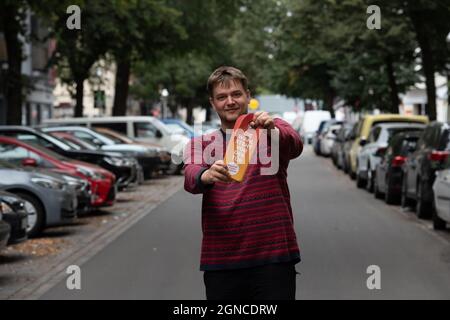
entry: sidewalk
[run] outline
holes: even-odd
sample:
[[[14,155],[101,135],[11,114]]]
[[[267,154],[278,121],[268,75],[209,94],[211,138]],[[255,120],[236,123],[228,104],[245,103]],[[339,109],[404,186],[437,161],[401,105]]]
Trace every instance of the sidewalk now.
[[[118,194],[116,204],[109,208],[105,208],[80,218],[73,224],[54,228],[46,229],[41,238],[28,240],[24,243],[9,247],[0,253],[0,299],[36,299],[58,282],[67,277],[66,270],[69,265],[81,265],[92,257],[121,234],[164,201],[169,198],[183,186],[183,176],[168,176],[154,179],[147,181],[142,185]]]

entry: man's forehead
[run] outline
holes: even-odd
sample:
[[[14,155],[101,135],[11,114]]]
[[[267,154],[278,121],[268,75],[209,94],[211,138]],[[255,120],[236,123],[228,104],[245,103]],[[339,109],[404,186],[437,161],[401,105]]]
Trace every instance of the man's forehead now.
[[[238,80],[232,79],[228,79],[218,83],[214,86],[213,92],[216,94],[231,92],[236,90],[240,90],[244,92],[246,91],[243,87],[242,83]]]

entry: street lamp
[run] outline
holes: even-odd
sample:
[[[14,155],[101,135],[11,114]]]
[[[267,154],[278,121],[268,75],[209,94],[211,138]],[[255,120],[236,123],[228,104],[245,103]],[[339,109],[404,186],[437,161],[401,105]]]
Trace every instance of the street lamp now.
[[[164,87],[161,91],[162,110],[162,117],[163,119],[167,117],[167,104],[169,93],[169,91],[165,88]]]

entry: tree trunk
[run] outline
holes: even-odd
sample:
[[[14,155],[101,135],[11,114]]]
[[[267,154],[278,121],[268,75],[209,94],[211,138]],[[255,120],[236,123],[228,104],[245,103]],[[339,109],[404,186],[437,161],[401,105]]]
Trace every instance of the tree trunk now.
[[[389,54],[385,59],[386,64],[386,68],[390,92],[391,103],[390,110],[391,113],[395,114],[399,113],[398,106],[399,108],[400,101],[398,95],[398,87],[396,81],[392,59],[392,58]]]
[[[10,125],[18,125],[22,124],[22,87],[23,87],[21,70],[22,58],[22,46],[20,41],[18,38],[20,31],[20,25],[16,18],[18,14],[18,8],[14,5],[6,5],[4,8],[1,19],[4,24],[2,27],[4,34],[8,58],[8,69],[6,73],[5,91],[7,111],[7,119],[6,123]]]
[[[83,104],[84,92],[84,79],[80,79],[82,78],[76,80],[76,103],[74,116],[77,117],[83,117],[83,112],[84,108]]]
[[[435,69],[433,53],[431,45],[429,41],[429,31],[426,25],[425,17],[423,17],[421,12],[415,11],[410,11],[410,17],[416,33],[417,40],[421,50],[422,64],[426,81],[427,101],[426,113],[431,121],[436,120],[436,97],[435,74]]]
[[[335,118],[335,113],[333,108],[334,102],[336,95],[334,89],[330,86],[329,85],[326,89],[325,95],[326,99],[325,103],[325,107],[330,113],[332,118]]]
[[[122,116],[126,115],[127,109],[127,102],[129,87],[129,81],[131,65],[130,59],[128,57],[123,59],[117,59],[116,83],[115,84],[115,92],[113,108],[113,116]]]
[[[188,101],[190,100],[186,101],[187,114],[187,118],[186,121],[189,125],[193,125],[194,124],[193,113],[193,105],[192,101]]]

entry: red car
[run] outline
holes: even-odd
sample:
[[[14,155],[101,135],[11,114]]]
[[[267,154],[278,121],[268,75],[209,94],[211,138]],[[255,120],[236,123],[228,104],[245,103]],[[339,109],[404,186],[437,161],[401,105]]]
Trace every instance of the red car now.
[[[98,166],[88,163],[67,158],[42,147],[31,144],[27,144],[21,141],[12,138],[0,136],[0,159],[4,160],[17,165],[36,167],[50,170],[59,173],[64,173],[80,177],[89,181],[92,193],[91,204],[94,207],[113,205],[116,194],[115,181],[116,179],[113,173]]]

